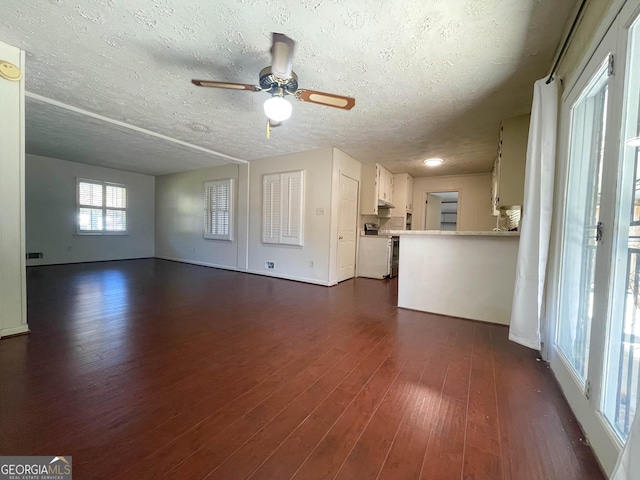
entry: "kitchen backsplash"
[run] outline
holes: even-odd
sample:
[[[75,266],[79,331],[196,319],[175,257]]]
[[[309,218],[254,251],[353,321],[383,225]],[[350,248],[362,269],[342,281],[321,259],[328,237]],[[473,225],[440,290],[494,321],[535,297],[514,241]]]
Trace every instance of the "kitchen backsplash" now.
[[[365,223],[374,223],[379,224],[381,230],[405,230],[404,218],[400,216],[396,217],[392,217],[380,218],[376,216],[371,215],[361,215],[360,220],[359,229],[363,232]]]
[[[399,216],[395,217],[392,217],[385,218],[380,218],[380,230],[405,230],[406,228],[404,221],[404,217]]]

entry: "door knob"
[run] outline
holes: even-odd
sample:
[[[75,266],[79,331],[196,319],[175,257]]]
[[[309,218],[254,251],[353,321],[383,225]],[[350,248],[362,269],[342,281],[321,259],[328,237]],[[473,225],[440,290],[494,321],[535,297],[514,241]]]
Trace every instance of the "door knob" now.
[[[343,237],[341,234],[339,237],[339,240],[342,240],[343,238]]]

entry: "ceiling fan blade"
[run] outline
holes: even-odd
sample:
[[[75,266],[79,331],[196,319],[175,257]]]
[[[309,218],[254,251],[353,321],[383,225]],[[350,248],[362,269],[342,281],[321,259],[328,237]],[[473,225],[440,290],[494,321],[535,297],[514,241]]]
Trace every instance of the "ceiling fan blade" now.
[[[291,76],[293,58],[295,46],[295,41],[283,34],[273,32],[273,35],[271,51],[272,59],[271,70],[273,75],[280,80],[288,80]]]
[[[195,85],[205,87],[222,88],[226,89],[243,90],[247,90],[256,92],[262,90],[259,86],[255,85],[234,83],[214,81],[204,80],[197,80],[193,79],[191,82]]]
[[[352,109],[355,105],[355,98],[343,96],[311,90],[298,90],[295,94],[296,97],[303,101],[348,110]]]

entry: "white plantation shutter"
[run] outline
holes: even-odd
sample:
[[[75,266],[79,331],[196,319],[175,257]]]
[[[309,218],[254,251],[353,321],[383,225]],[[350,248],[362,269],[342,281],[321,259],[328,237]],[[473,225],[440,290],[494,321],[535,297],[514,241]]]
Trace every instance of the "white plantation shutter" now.
[[[272,174],[263,176],[263,243],[280,243],[281,205],[281,193],[280,174]]]
[[[233,240],[233,179],[225,179],[206,182],[205,185],[204,208],[204,237],[209,239],[226,240]]]
[[[80,181],[78,185],[78,189],[79,201],[80,205],[87,206],[92,206],[103,207],[103,187],[101,183],[92,183]]]
[[[295,171],[275,174],[264,175],[263,180],[263,243],[295,245],[303,245],[303,171]]]
[[[109,185],[105,185],[106,202],[105,221],[105,228],[107,231],[122,232],[126,231],[126,188],[121,186]]]
[[[295,172],[282,173],[282,222],[281,239],[280,243],[294,245],[302,245],[302,170]]]
[[[77,201],[78,205],[77,232],[83,234],[124,234],[127,230],[127,204],[126,187],[122,185],[92,180],[77,179]]]
[[[116,208],[126,208],[126,189],[120,186],[106,185],[106,207],[109,208],[111,207]]]
[[[103,228],[103,213],[102,209],[80,208],[79,211],[79,229],[82,231],[101,231]]]

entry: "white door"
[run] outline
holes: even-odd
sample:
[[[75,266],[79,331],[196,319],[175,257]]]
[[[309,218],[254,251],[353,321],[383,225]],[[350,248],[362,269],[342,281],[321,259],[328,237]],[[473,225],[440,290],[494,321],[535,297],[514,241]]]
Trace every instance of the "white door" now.
[[[357,203],[359,183],[355,180],[342,174],[341,173],[339,184],[339,201],[338,224],[338,245],[337,249],[338,263],[338,282],[355,277],[356,244],[358,207]]]
[[[607,472],[611,470],[635,412],[640,370],[640,342],[635,338],[640,331],[635,325],[640,303],[640,266],[636,260],[639,249],[640,208],[638,147],[634,147],[633,138],[639,137],[638,122],[640,71],[640,21],[631,22],[640,1],[629,2],[603,40],[578,79],[563,98],[562,140],[559,156],[563,169],[559,181],[564,180],[563,207],[559,213],[560,252],[556,265],[559,278],[556,282],[558,296],[552,316],[555,327],[549,352],[551,366],[594,451]]]
[[[425,217],[425,230],[441,230],[441,220],[442,200],[439,196],[432,194],[426,194]]]

